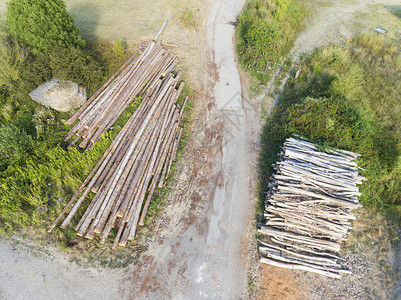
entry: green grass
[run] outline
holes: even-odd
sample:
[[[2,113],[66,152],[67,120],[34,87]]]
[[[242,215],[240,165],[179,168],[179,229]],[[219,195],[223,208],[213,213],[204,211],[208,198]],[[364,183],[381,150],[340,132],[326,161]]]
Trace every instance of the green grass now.
[[[397,17],[401,19],[401,5],[389,5],[385,6],[389,11]]]
[[[237,50],[241,66],[262,84],[266,84],[269,80],[274,70],[280,66],[291,49],[298,34],[304,27],[306,19],[310,13],[310,8],[304,1],[296,0],[284,0],[280,1],[272,0],[265,1],[261,0],[248,0],[238,19],[238,25],[236,30]]]
[[[267,119],[262,136],[262,150],[260,159],[261,197],[259,214],[263,212],[263,205],[268,179],[273,170],[271,164],[275,162],[278,152],[285,139],[293,133],[301,135],[325,147],[337,147],[357,152],[363,155],[358,164],[364,169],[361,173],[369,179],[359,188],[362,194],[359,199],[362,204],[385,212],[396,220],[401,221],[401,91],[399,84],[401,77],[401,48],[398,40],[375,34],[366,34],[354,39],[348,47],[330,46],[316,51],[301,61],[302,71],[298,79],[294,79],[295,68],[271,117]]]
[[[184,26],[188,28],[195,29],[198,27],[198,20],[196,11],[194,9],[186,8],[181,12],[179,20]]]

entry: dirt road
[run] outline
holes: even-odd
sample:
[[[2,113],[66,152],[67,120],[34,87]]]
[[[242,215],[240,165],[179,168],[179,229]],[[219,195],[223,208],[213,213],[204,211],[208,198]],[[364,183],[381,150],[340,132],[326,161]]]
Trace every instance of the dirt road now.
[[[234,46],[234,23],[244,1],[219,0],[214,2],[207,24],[206,41],[208,71],[205,84],[205,94],[198,106],[198,118],[194,123],[194,137],[189,144],[183,165],[187,168],[181,172],[179,188],[173,193],[173,198],[181,199],[166,209],[164,217],[167,223],[165,228],[159,230],[147,254],[148,262],[143,265],[144,271],[134,277],[144,283],[133,292],[133,296],[156,298],[165,297],[175,299],[237,299],[247,293],[246,258],[244,254],[248,244],[245,232],[253,213],[253,205],[251,185],[255,178],[254,158],[252,148],[256,137],[255,132],[258,120],[256,111],[248,101],[244,101],[240,78],[236,64]]]

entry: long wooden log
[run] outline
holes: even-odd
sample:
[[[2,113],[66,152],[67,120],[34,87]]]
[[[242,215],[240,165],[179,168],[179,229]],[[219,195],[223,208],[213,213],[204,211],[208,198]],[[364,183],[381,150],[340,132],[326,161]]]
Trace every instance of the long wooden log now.
[[[313,272],[318,274],[330,277],[339,279],[342,277],[337,273],[336,273],[328,271],[324,271],[310,267],[296,264],[292,263],[289,263],[279,262],[275,260],[263,257],[262,257],[260,262],[282,268],[297,270],[300,270]]]
[[[82,107],[75,112],[66,122],[67,126],[73,123],[78,117],[92,102],[120,73],[122,70],[126,68],[128,64],[129,64],[134,60],[137,55],[139,51],[137,51],[116,71],[93,95],[85,102],[85,103]]]
[[[146,51],[140,55],[137,61],[133,63],[136,63],[136,65],[140,65],[144,60],[144,56],[145,58],[147,54],[149,54],[155,45],[154,44],[150,45],[148,51]],[[125,79],[124,82],[123,86],[118,89],[116,94],[113,97],[113,99],[117,97],[123,91],[125,87],[128,83],[127,79]],[[132,73],[129,78],[133,76],[134,76],[135,72],[135,70],[134,70],[130,73]],[[107,106],[110,106],[110,103],[113,103],[113,100],[106,102],[108,103]],[[96,112],[100,109],[98,109],[94,111]],[[93,111],[93,110],[94,109],[90,110]]]
[[[124,138],[124,131],[122,131],[115,139],[111,144],[93,170],[96,175],[93,176],[92,171],[87,178],[81,186],[82,189],[80,189],[75,198],[80,194],[88,182],[90,181],[89,185],[86,188],[84,192],[73,207],[71,208],[70,212],[63,222],[60,227],[62,228],[66,228],[72,220],[79,208],[82,203],[86,197],[89,193],[91,189],[96,182],[97,178],[101,175],[103,170],[111,157],[115,151],[117,146],[118,146],[120,141]],[[68,206],[72,205],[73,201],[71,201]],[[62,214],[68,212],[63,210]],[[128,121],[127,127],[130,125]],[[61,221],[61,216],[60,219]]]
[[[260,228],[258,232],[272,236],[277,236],[292,240],[295,240],[302,241],[302,243],[308,244],[317,247],[321,249],[325,249],[333,251],[340,251],[341,249],[340,245],[338,243],[331,241],[324,240],[293,233],[291,232],[275,230],[270,228],[264,227]]]
[[[140,173],[142,169],[141,164],[147,164],[147,160],[148,160],[153,149],[154,145],[157,141],[154,139],[149,139],[153,132],[160,130],[160,126],[156,126],[160,122],[156,119],[156,124],[148,133],[143,139],[148,142],[143,143],[144,145],[144,149],[138,152],[145,152],[144,159],[140,161],[137,169],[130,172],[129,171],[133,168],[130,166],[134,165],[135,160],[131,159],[132,163],[126,167],[126,171],[125,172],[127,175],[121,177],[116,189],[114,198],[110,200],[110,204],[108,208],[105,212],[101,220],[95,230],[95,232],[100,233],[102,232],[107,220],[105,216],[109,215],[113,207],[118,207],[121,201],[125,194],[123,187],[125,181],[130,182],[135,174],[139,172]],[[111,220],[107,229],[110,227],[111,223],[115,223]],[[117,204],[115,200],[118,196]],[[106,238],[108,234],[106,231]],[[120,190],[122,195],[120,196]],[[127,183],[125,186],[128,187]]]

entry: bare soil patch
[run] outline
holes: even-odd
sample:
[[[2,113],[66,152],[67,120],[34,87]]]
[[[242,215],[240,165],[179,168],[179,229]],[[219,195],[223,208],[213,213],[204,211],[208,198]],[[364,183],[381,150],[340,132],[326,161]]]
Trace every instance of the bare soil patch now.
[[[257,296],[256,299],[260,300],[264,299],[266,300],[271,299],[294,300],[299,300],[306,299],[310,298],[307,285],[303,285],[303,286],[298,283],[293,271],[289,270],[266,265],[262,265],[260,270],[261,274],[261,285],[260,292]]]

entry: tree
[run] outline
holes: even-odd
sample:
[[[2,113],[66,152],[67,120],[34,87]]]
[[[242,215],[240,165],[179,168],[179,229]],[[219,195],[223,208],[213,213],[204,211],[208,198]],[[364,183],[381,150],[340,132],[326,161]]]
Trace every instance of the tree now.
[[[77,48],[81,48],[85,46],[85,41],[78,35],[79,29],[74,23],[73,19],[68,13],[64,1],[60,0],[10,0],[7,4],[6,18],[10,33],[26,44],[31,51],[37,55],[48,51],[57,46],[69,48],[73,47]]]

